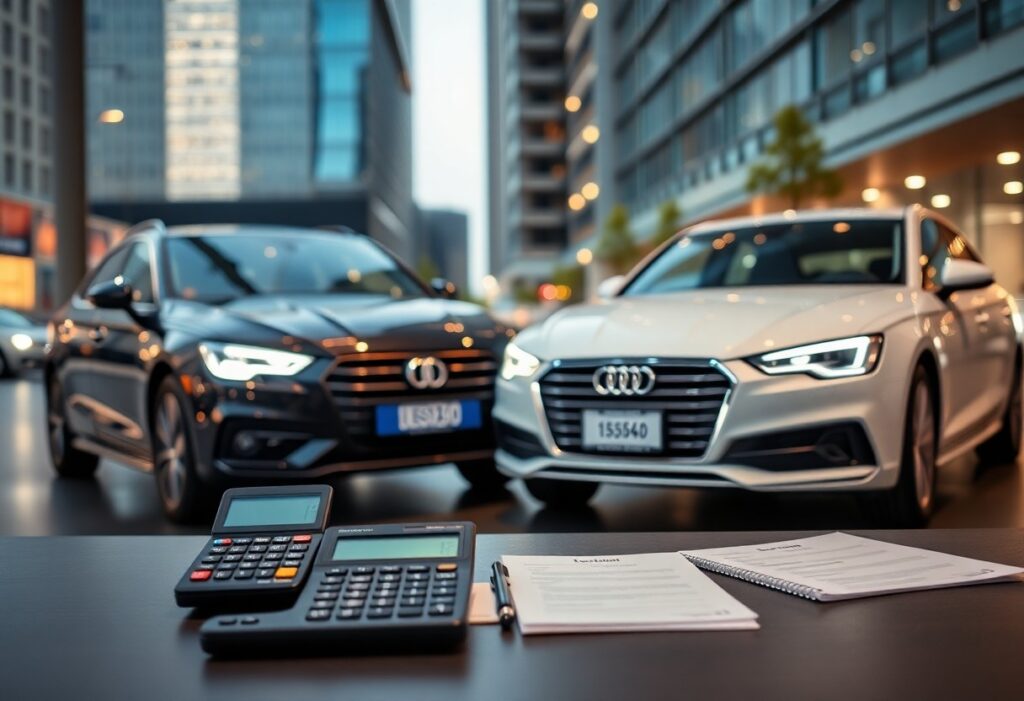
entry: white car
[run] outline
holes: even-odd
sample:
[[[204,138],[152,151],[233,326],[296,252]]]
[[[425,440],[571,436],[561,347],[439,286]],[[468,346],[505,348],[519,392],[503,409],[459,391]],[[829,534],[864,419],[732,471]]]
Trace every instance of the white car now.
[[[1015,304],[951,222],[916,205],[904,210],[832,210],[704,223],[681,232],[639,264],[610,297],[598,303],[565,308],[537,326],[526,329],[506,349],[496,393],[497,467],[505,475],[523,479],[532,495],[550,504],[586,501],[602,483],[695,487],[737,487],[760,491],[857,490],[882,508],[885,518],[909,524],[925,522],[933,508],[937,466],[976,447],[989,460],[1014,461],[1021,442],[1021,327]]]

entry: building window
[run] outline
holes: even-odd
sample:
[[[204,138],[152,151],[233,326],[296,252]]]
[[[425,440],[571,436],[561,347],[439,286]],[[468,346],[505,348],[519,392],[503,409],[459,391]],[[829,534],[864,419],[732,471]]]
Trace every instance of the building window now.
[[[21,35],[20,52],[21,61],[24,67],[27,67],[31,65],[31,37],[27,34]]]
[[[819,27],[816,33],[816,71],[819,87],[827,87],[835,84],[848,76],[852,67],[853,48],[852,39],[853,18],[850,10],[846,9],[834,16]]]
[[[45,46],[39,46],[39,65],[40,71],[47,75],[49,75],[51,71],[51,56],[49,48]]]
[[[988,35],[996,35],[1023,23],[1024,23],[1024,0],[989,0],[983,4],[985,28]]]
[[[42,114],[47,115],[51,114],[51,94],[49,88],[41,85],[39,88],[39,108]]]
[[[30,0],[21,0],[20,5],[20,10],[19,14],[21,22],[26,24],[30,24],[31,20],[30,15]]]
[[[40,143],[40,148],[43,155],[51,155],[51,133],[49,128],[45,126],[41,126],[39,131]]]
[[[4,68],[2,74],[2,94],[5,100],[14,100],[14,82],[13,71],[9,68]]]
[[[31,107],[32,100],[31,89],[31,79],[27,76],[23,76],[21,79],[21,101],[23,107]]]
[[[45,196],[49,196],[51,193],[51,180],[50,169],[44,166],[40,168],[40,193]]]
[[[31,192],[33,188],[33,180],[32,165],[30,161],[24,160],[22,163],[22,189],[26,192]]]
[[[2,33],[0,33],[0,47],[2,47],[3,56],[13,56],[13,44],[14,46],[13,29],[9,23],[4,23],[2,27]]]
[[[926,33],[928,22],[928,8],[926,2],[891,2],[889,7],[890,13],[890,33],[894,46],[900,46],[908,43]]]
[[[49,8],[41,4],[38,9],[37,21],[39,28],[43,33],[49,33],[50,17]]]
[[[28,150],[32,148],[32,121],[28,118],[23,118],[21,126],[21,144],[23,149]]]
[[[3,135],[5,143],[13,145],[15,137],[15,121],[13,113],[8,111],[4,113],[3,120]]]
[[[4,158],[4,185],[9,188],[15,188],[15,163],[13,155],[7,154]]]

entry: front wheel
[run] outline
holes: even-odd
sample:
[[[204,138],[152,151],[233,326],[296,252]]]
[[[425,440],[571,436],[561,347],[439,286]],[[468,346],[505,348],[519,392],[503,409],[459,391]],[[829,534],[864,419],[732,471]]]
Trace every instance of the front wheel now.
[[[186,400],[179,386],[172,376],[164,379],[157,391],[151,413],[153,461],[158,490],[164,512],[170,520],[180,523],[190,523],[205,515],[210,498],[205,485],[201,483],[195,467],[195,454],[190,439],[185,410]]]
[[[579,507],[585,505],[600,487],[600,483],[590,482],[540,478],[542,479],[525,479],[525,486],[532,496],[550,506],[561,507]]]
[[[456,467],[464,479],[475,489],[491,492],[501,490],[510,478],[498,472],[492,459],[456,463]]]

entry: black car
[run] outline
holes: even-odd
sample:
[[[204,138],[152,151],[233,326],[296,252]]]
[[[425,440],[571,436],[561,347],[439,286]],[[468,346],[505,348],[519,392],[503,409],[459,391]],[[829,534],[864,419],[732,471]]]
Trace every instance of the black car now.
[[[140,223],[86,278],[73,297],[52,320],[53,346],[45,367],[50,443],[54,466],[61,476],[91,476],[101,455],[155,473],[165,513],[174,520],[190,520],[205,513],[206,506],[226,485],[317,478],[326,474],[454,462],[472,485],[491,487],[503,480],[494,469],[491,423],[494,377],[511,330],[494,321],[480,306],[453,299],[455,286],[438,279],[428,286],[383,247],[356,233],[255,226],[198,226],[167,229],[160,221]]]

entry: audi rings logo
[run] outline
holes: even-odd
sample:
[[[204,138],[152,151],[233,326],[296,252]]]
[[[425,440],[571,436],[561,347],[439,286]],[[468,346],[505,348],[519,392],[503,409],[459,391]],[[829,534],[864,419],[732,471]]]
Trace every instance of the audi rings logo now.
[[[407,381],[413,388],[421,390],[432,389],[439,389],[445,385],[449,377],[449,372],[445,363],[441,360],[432,356],[426,357],[414,357],[407,362],[404,373]]]
[[[593,386],[597,393],[604,396],[640,396],[648,394],[654,387],[656,377],[654,372],[648,365],[607,365],[597,369],[593,375]]]

